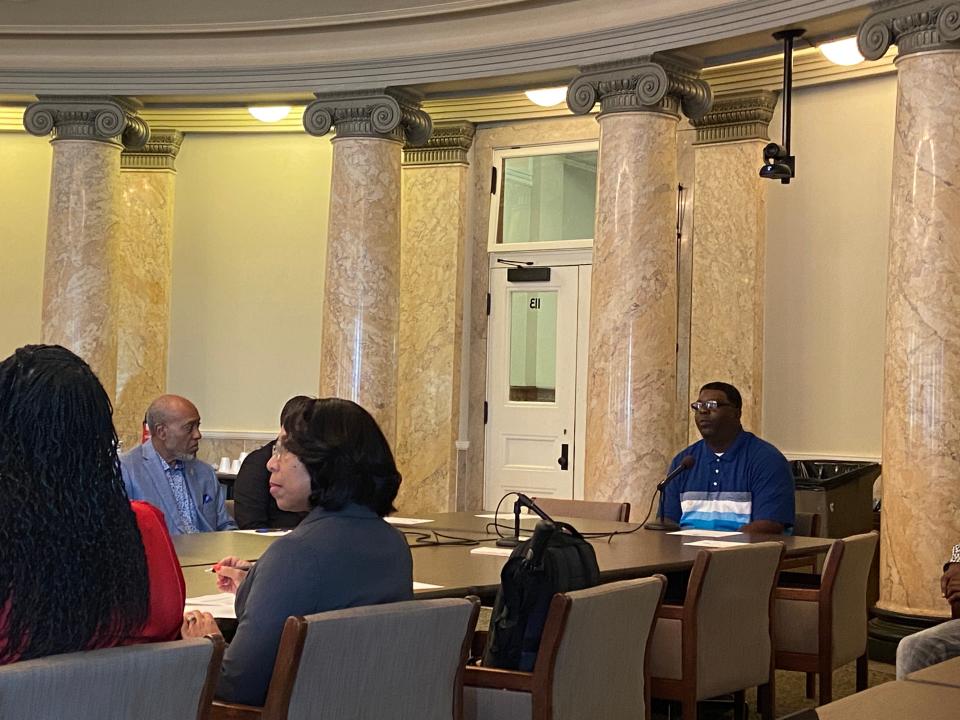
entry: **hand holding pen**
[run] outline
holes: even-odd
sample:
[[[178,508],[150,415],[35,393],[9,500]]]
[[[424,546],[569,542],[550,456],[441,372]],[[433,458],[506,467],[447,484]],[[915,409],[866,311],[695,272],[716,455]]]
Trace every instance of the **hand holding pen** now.
[[[217,586],[220,591],[236,594],[237,590],[249,571],[253,567],[253,563],[233,556],[228,556],[212,567],[211,571],[217,574]]]

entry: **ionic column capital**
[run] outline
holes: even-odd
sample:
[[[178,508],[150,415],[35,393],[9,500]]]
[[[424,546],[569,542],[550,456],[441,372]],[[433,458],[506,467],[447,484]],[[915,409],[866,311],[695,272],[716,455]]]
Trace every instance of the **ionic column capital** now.
[[[23,123],[27,132],[40,137],[53,133],[53,140],[87,140],[134,148],[144,147],[150,136],[150,131],[146,122],[136,114],[143,105],[134,98],[110,96],[38,96],[38,101],[28,106],[24,112]]]
[[[691,121],[696,130],[695,145],[747,140],[769,140],[768,126],[773,114],[777,99],[777,93],[770,91],[752,91],[750,92],[732,93],[715,97],[709,111],[700,119]]]
[[[867,60],[878,60],[892,44],[897,44],[899,57],[922,52],[945,49],[960,49],[960,1],[931,0],[919,1],[889,0],[878,4],[878,10],[866,18],[859,27],[857,38],[860,52]]]
[[[339,93],[316,93],[317,99],[308,105],[303,116],[304,127],[309,134],[319,136],[327,134],[331,128],[336,128],[337,137],[362,137],[386,139],[422,146],[430,138],[432,126],[430,117],[420,106],[422,96],[414,91],[404,88],[386,88],[380,91],[359,91]]]
[[[692,119],[699,119],[709,110],[712,100],[712,92],[708,83],[700,78],[700,66],[689,58],[675,54],[659,53],[634,60],[583,67],[583,72],[572,81],[567,90],[567,105],[574,114],[588,114],[599,100],[601,107],[601,115],[616,112],[651,112],[668,114],[678,118],[681,113]]]
[[[121,155],[121,170],[142,170],[152,171],[156,170],[175,171],[175,161],[180,149],[183,138],[183,133],[175,129],[159,128],[151,131],[149,139],[141,149],[125,149]]]
[[[434,125],[432,134],[426,144],[421,147],[408,147],[404,149],[403,158],[403,165],[408,166],[446,164],[468,164],[468,153],[474,139],[475,127],[471,122],[454,122]]]

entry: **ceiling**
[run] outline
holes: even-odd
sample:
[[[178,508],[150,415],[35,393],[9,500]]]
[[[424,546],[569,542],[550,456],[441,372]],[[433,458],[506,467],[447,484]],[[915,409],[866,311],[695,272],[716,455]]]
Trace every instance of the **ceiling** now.
[[[865,0],[363,0],[201,0],[142,3],[114,0],[0,0],[0,100],[25,102],[40,94],[112,94],[137,96],[150,106],[219,105],[257,101],[305,102],[315,93],[400,85],[416,87],[432,98],[465,97],[568,82],[583,65],[626,59],[661,51],[683,49],[708,67],[778,53],[779,45],[770,36],[774,30],[802,25],[813,42],[853,33],[870,8]]]
[[[59,33],[73,35],[90,34],[240,32],[378,24],[462,16],[467,14],[491,16],[530,11],[538,14],[575,12],[576,0],[400,0],[272,0],[205,0],[201,2],[178,0],[151,4],[114,0],[0,0],[0,33]],[[634,21],[650,21],[735,4],[735,0],[636,0],[620,3],[616,16]],[[600,8],[603,14],[610,13],[610,8]]]

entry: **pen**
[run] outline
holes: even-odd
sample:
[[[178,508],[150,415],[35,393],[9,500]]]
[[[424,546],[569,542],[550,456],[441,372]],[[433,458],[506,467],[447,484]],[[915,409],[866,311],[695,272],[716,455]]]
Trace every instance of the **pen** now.
[[[204,570],[204,572],[215,573],[219,572],[223,566],[219,563],[218,563]],[[232,568],[244,572],[249,572],[249,568]],[[231,565],[227,567],[232,567]],[[251,565],[252,568],[252,562]]]

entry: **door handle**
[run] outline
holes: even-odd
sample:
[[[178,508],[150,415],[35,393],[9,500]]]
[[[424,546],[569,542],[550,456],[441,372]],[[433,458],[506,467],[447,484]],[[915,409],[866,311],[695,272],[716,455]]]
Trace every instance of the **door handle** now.
[[[569,463],[568,454],[569,448],[569,444],[565,443],[561,445],[561,455],[558,459],[558,463],[561,470],[567,470]]]

